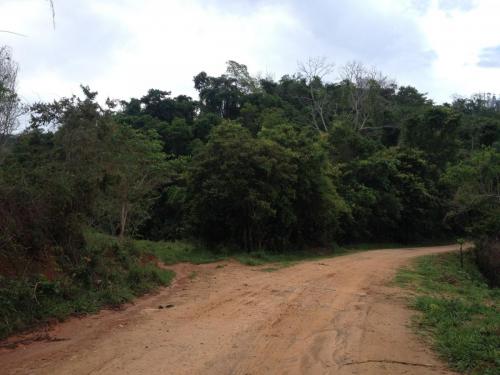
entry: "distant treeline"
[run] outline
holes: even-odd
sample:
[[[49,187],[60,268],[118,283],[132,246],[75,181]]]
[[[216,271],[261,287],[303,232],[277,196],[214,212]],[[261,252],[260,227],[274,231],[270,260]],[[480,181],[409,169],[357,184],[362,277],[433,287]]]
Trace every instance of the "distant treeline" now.
[[[172,97],[168,91],[152,89],[142,97],[124,101],[109,101],[103,106],[96,99],[97,93],[83,86],[83,95],[30,106],[30,127],[18,135],[8,131],[1,133],[0,170],[0,258],[3,264],[26,267],[16,259],[36,259],[52,253],[78,263],[84,242],[83,229],[88,228],[121,237],[129,236],[155,240],[195,239],[214,249],[284,251],[357,242],[415,242],[458,237],[497,238],[500,227],[500,112],[481,96],[453,100],[452,104],[437,105],[415,88],[398,84],[356,62],[339,69],[341,79],[334,82],[326,80],[333,68],[322,59],[311,59],[292,75],[286,75],[278,80],[250,76],[246,66],[229,60],[226,73],[215,77],[203,72],[193,77],[199,100],[183,95]],[[3,84],[0,97],[2,122],[9,107],[22,108],[13,89]]]

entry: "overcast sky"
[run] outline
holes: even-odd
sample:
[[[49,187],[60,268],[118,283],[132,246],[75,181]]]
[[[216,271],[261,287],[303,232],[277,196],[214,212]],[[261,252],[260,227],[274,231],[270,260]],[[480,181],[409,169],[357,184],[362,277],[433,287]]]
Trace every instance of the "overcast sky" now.
[[[453,94],[469,95],[476,92],[500,93],[500,0],[226,0],[54,0],[56,11],[56,28],[52,26],[48,0],[0,0],[0,29],[23,33],[25,37],[0,32],[0,44],[11,45],[15,59],[20,63],[19,91],[26,100],[46,100],[78,93],[80,83],[87,84],[104,97],[120,98],[141,97],[150,87],[168,90],[175,94],[195,95],[192,77],[203,70],[214,76],[225,71],[225,62],[231,59],[247,65],[251,73],[270,73],[277,79],[283,74],[296,72],[298,61],[317,56],[324,56],[339,66],[351,60],[357,60],[376,67],[402,84],[415,86],[438,102],[449,101]]]

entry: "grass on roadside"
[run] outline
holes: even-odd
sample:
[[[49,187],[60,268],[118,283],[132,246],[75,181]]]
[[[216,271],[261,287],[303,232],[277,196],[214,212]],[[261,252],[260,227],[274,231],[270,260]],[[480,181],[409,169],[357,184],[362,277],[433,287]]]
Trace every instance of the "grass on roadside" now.
[[[343,248],[349,250],[363,251],[370,250],[387,249],[410,248],[414,248],[432,246],[437,246],[455,244],[454,240],[450,239],[439,239],[435,240],[427,240],[426,242],[410,243],[402,244],[404,243],[386,242],[359,243],[344,245]]]
[[[299,261],[325,258],[354,252],[356,250],[351,250],[340,248],[333,250],[309,251],[282,253],[266,251],[258,251],[246,253],[232,253],[225,251],[213,252],[201,246],[185,241],[162,241],[156,242],[145,240],[135,240],[134,245],[142,251],[153,254],[165,264],[173,264],[181,262],[187,262],[197,264],[211,263],[223,260],[234,259],[246,265],[253,266],[259,266],[267,264],[279,264],[279,268],[289,267]]]
[[[134,240],[134,245],[142,251],[153,254],[165,264],[173,264],[181,262],[187,262],[195,264],[210,263],[233,258],[243,264],[251,266],[260,266],[268,264],[274,264],[272,268],[265,271],[270,272],[293,265],[300,261],[324,259],[343,255],[352,254],[356,252],[379,249],[383,249],[402,248],[411,246],[395,243],[379,243],[347,245],[342,247],[334,246],[330,248],[314,249],[303,251],[277,252],[263,250],[246,253],[244,252],[234,253],[225,249],[217,251],[212,251],[201,245],[186,241],[160,241],[156,242],[145,240]],[[424,246],[426,245],[412,245],[412,247]]]
[[[197,264],[211,263],[228,258],[223,253],[215,253],[201,246],[185,241],[163,241],[135,240],[134,241],[135,246],[145,252],[153,254],[165,264],[172,264],[186,262]]]
[[[85,233],[86,245],[82,248],[79,261],[68,262],[64,259],[41,265],[41,271],[52,270],[50,275],[38,273],[15,278],[0,277],[0,340],[14,333],[29,329],[51,321],[63,320],[71,315],[78,314],[94,313],[105,307],[117,306],[162,285],[168,285],[175,275],[173,271],[160,269],[153,263],[129,241],[120,243],[116,238],[91,231]]]
[[[490,289],[475,265],[471,253],[467,254],[463,270],[460,266],[459,254],[454,253],[433,256],[426,256],[417,259],[412,267],[400,270],[396,277],[396,282],[416,293],[411,301],[411,306],[422,313],[415,318],[415,326],[419,333],[425,334],[429,338],[438,352],[454,369],[468,374],[481,375],[492,375],[500,374],[500,289]]]
[[[292,266],[299,262],[304,261],[317,260],[330,258],[338,256],[350,254],[364,250],[349,249],[340,247],[335,248],[304,251],[295,251],[287,253],[281,253],[261,251],[237,254],[232,257],[243,264],[251,266],[260,266],[270,264],[274,266],[262,270],[264,271],[271,272],[284,268]]]

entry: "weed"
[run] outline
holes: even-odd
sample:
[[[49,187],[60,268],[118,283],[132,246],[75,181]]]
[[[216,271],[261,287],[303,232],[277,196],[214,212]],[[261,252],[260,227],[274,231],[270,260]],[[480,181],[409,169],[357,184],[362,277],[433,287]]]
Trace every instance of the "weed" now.
[[[424,333],[431,337],[433,345],[443,358],[447,360],[454,369],[471,374],[491,375],[500,373],[500,290],[489,288],[471,258],[471,253],[466,255],[462,269],[459,254],[451,253],[437,256],[428,256],[417,259],[413,267],[400,270],[395,278],[397,283],[416,292],[416,296],[412,298],[410,305],[423,313],[416,317],[416,328],[420,333]]]
[[[151,253],[158,257],[164,264],[173,264],[183,262],[187,262],[195,264],[201,264],[215,262],[226,258],[224,255],[213,252],[201,246],[185,241],[161,241],[157,242],[145,240],[135,240],[134,242],[135,246],[143,251]]]
[[[18,279],[0,277],[0,339],[16,332],[32,328],[47,321],[62,320],[73,314],[93,313],[106,306],[116,306],[128,301],[160,285],[168,285],[174,276],[174,272],[157,268],[154,264],[142,260],[143,254],[130,242],[120,243],[112,237],[89,231],[86,235],[86,245],[82,252],[81,262],[72,264],[61,263],[61,269],[56,278],[50,279],[42,275],[36,274]]]

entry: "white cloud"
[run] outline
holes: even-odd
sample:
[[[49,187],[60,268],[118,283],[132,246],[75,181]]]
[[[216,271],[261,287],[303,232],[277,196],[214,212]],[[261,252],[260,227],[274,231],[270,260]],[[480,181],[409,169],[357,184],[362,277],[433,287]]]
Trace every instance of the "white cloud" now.
[[[273,59],[273,52],[283,50],[277,43],[283,33],[294,33],[297,26],[294,20],[288,17],[283,8],[277,5],[263,5],[246,14],[226,13],[223,9],[213,6],[201,6],[198,2],[185,0],[164,2],[159,0],[155,0],[124,7],[123,2],[111,1],[104,5],[94,1],[93,6],[99,13],[111,15],[115,22],[128,24],[128,35],[114,50],[108,71],[97,79],[98,87],[111,87],[116,84],[113,94],[123,96],[138,95],[137,89],[142,93],[153,86],[173,90],[174,94],[189,93],[194,95],[192,77],[204,69],[212,74],[218,74],[223,72],[227,60],[231,59],[243,62],[252,67],[266,68],[260,64],[262,56],[268,55],[270,64]]]
[[[429,43],[437,54],[437,58],[433,64],[432,71],[432,84],[431,93],[442,100],[448,100],[451,94],[457,93],[467,95],[482,91],[487,92],[500,92],[500,69],[487,69],[478,65],[483,49],[490,47],[500,45],[500,33],[498,33],[498,16],[500,12],[500,2],[493,0],[474,1],[474,6],[463,8],[445,9],[435,0],[420,21],[421,28],[424,32]]]
[[[285,1],[267,0],[55,0],[57,29],[52,29],[48,3],[43,0],[3,0],[0,4],[0,28],[27,34],[26,38],[0,33],[0,44],[10,44],[21,66],[20,91],[28,99],[49,99],[78,92],[79,83],[88,84],[104,96],[123,98],[142,96],[150,87],[170,90],[175,94],[195,95],[191,78],[204,69],[210,74],[221,74],[228,59],[247,64],[252,72],[274,72],[277,79],[284,73],[293,73],[299,60],[312,56],[323,55],[340,65],[353,58],[377,67],[403,84],[412,84],[439,101],[448,100],[453,93],[470,94],[477,91],[500,91],[500,70],[478,65],[486,50],[500,45],[500,34],[495,32],[500,1],[494,0],[333,0]]]

